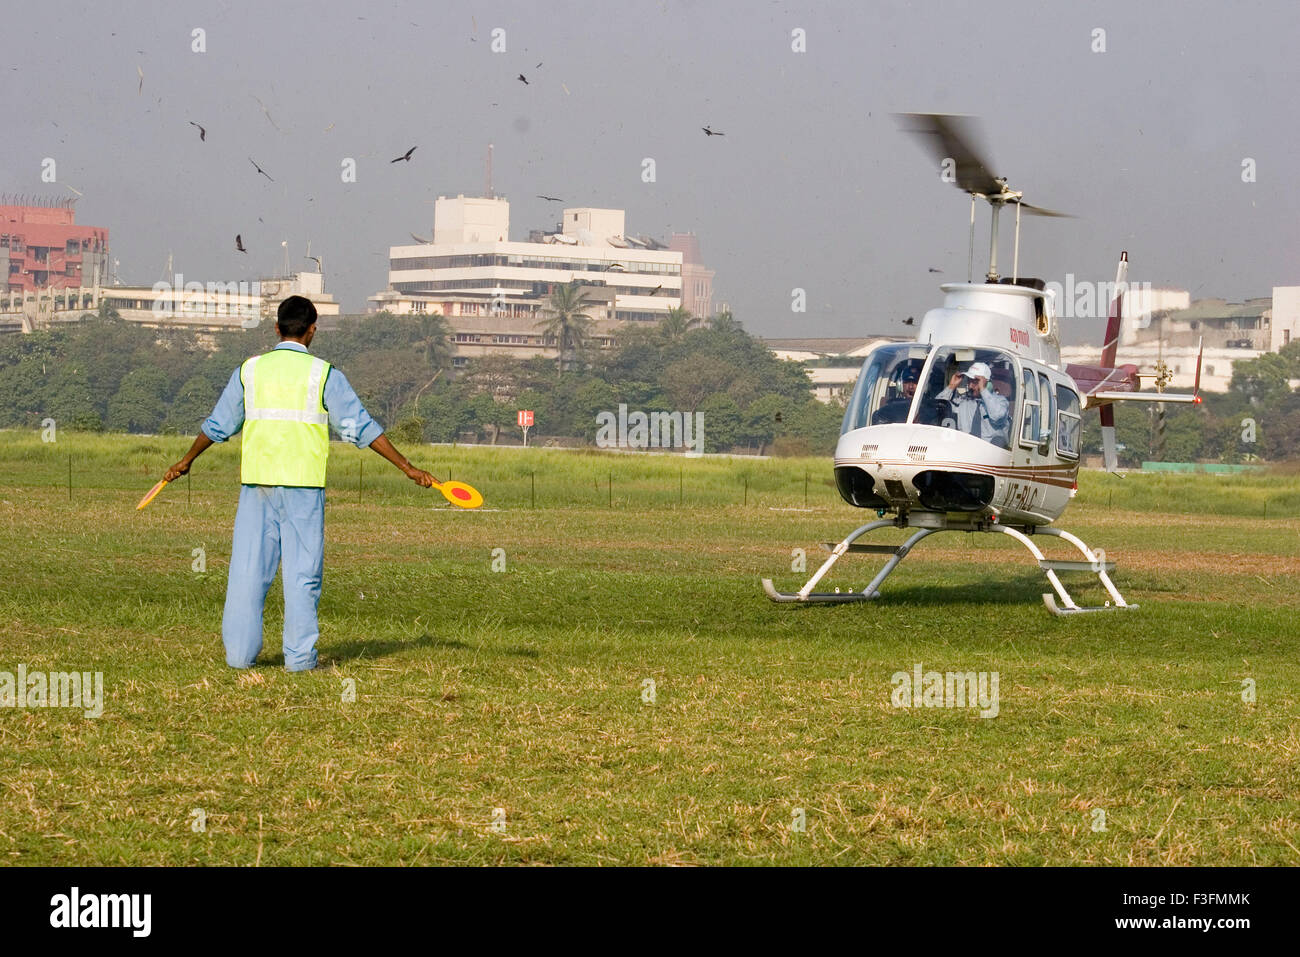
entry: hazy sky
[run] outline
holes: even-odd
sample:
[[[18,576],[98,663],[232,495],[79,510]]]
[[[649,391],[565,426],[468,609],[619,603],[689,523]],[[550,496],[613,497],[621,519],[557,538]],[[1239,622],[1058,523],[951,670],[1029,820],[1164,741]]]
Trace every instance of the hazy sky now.
[[[314,268],[302,258],[307,243],[325,262],[327,286],[351,312],[386,285],[387,248],[430,230],[435,196],[482,193],[486,145],[495,143],[495,189],[511,200],[511,239],[556,222],[559,207],[534,197],[543,192],[577,205],[625,208],[630,234],[695,230],[715,278],[715,303],[725,300],[752,333],[785,336],[846,336],[904,331],[894,320],[939,304],[938,280],[965,278],[968,204],[891,116],[898,111],[977,113],[992,166],[1032,202],[1078,214],[1076,220],[1025,220],[1021,272],[1051,280],[1112,278],[1119,249],[1129,249],[1133,279],[1238,300],[1300,282],[1300,127],[1296,120],[1300,72],[1300,6],[1289,3],[958,3],[646,2],[323,3],[16,4],[5,11],[5,135],[0,141],[0,192],[82,196],[77,221],[107,228],[123,282],[149,284],[163,278],[168,252],[186,279],[229,281],[279,273],[287,239],[293,268]],[[975,268],[986,265],[985,212],[981,209]],[[40,182],[45,157],[57,160],[58,186]],[[358,183],[340,182],[344,157],[358,160]],[[808,290],[807,313],[790,311],[794,287]],[[806,30],[807,53],[791,52],[791,31]],[[657,163],[657,183],[640,181],[645,156]],[[491,52],[492,29],[504,28],[507,52]],[[206,30],[206,53],[191,53],[193,29]],[[1257,163],[1257,183],[1242,183],[1242,160]],[[1105,29],[1106,53],[1091,52],[1095,28]],[[1003,229],[1002,263],[1010,265],[1010,229]],[[418,145],[410,164],[388,161]],[[233,249],[239,232],[249,253]]]

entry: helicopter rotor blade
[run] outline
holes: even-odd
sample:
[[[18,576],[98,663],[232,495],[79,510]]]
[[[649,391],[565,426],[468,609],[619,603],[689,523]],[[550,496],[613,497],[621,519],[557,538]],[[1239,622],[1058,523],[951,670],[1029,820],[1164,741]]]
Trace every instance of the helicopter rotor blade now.
[[[901,113],[895,116],[904,123],[903,130],[914,135],[941,165],[950,160],[955,163],[955,183],[962,191],[989,196],[1000,195],[1006,186],[993,175],[987,162],[973,144],[975,139],[975,123],[972,117],[957,115]]]
[[[1048,217],[1065,218],[1076,218],[1073,214],[1049,209],[1032,205],[1021,201],[1019,204],[1026,214]]]

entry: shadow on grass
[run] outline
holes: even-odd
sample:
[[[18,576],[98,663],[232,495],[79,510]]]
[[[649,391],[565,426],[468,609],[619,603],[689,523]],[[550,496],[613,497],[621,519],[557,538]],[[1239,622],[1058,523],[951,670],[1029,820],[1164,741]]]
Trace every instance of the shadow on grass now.
[[[863,604],[884,607],[913,605],[927,607],[941,607],[961,604],[980,605],[1020,605],[1041,607],[1043,594],[1052,590],[1046,579],[1036,575],[1022,575],[994,580],[940,585],[911,585],[887,582],[881,587],[880,597]],[[804,608],[833,609],[837,607],[834,603],[791,603]],[[1077,584],[1067,582],[1066,586],[1078,600],[1077,592],[1087,592]]]
[[[452,650],[471,650],[507,656],[535,659],[540,657],[539,650],[525,646],[513,646],[502,649],[495,649],[489,646],[475,646],[460,640],[441,638],[425,633],[417,638],[408,640],[392,639],[370,640],[354,640],[324,647],[321,652],[323,657],[333,662],[383,657],[389,655],[417,649],[438,648]]]
[[[321,650],[322,656],[332,661],[343,661],[367,658],[376,658],[411,650],[429,648],[443,648],[457,650],[468,649],[473,646],[459,640],[438,638],[427,633],[413,639],[394,639],[364,640],[356,639],[338,644],[328,643]]]

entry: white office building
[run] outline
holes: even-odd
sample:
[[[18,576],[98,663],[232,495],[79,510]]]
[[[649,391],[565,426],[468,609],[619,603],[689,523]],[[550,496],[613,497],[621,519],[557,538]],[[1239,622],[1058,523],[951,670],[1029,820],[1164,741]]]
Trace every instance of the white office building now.
[[[388,289],[368,298],[369,312],[387,311],[397,315],[430,314],[444,315],[451,329],[459,365],[472,356],[495,352],[523,357],[555,352],[538,331],[545,302],[554,287],[576,280],[586,285],[596,344],[608,342],[614,329],[626,322],[656,322],[682,302],[683,254],[651,238],[627,236],[624,210],[583,207],[565,208],[554,232],[533,230],[527,242],[509,239],[509,201],[499,197],[437,198],[431,242],[390,247]]]

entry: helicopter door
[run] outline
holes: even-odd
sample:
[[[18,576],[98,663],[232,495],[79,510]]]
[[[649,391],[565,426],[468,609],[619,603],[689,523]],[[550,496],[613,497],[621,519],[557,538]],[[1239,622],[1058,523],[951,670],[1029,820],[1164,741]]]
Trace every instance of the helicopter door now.
[[[1053,401],[1052,387],[1046,374],[1039,371],[1038,376],[1041,415],[1040,420],[1041,429],[1038,435],[1039,439],[1039,455],[1046,455],[1049,451],[1055,417],[1055,405]]]
[[[1023,406],[1020,436],[1020,444],[1022,448],[1036,448],[1039,443],[1041,406],[1038,396],[1037,382],[1034,370],[1026,368],[1022,373],[1023,388],[1025,399]]]

